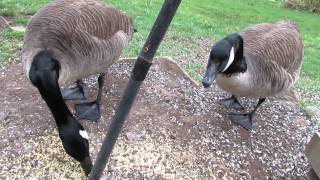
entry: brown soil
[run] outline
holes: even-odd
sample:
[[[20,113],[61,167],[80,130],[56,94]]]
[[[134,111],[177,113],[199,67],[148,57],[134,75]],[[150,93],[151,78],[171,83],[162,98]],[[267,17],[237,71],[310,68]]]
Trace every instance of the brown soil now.
[[[161,58],[154,63],[148,76],[141,89],[116,145],[105,172],[108,178],[120,179],[125,178],[141,179],[145,178],[176,179],[208,179],[228,177],[237,179],[266,178],[307,178],[309,166],[303,152],[305,144],[316,130],[297,107],[278,102],[273,98],[268,100],[258,111],[254,119],[254,129],[251,133],[238,126],[231,124],[228,118],[228,111],[217,104],[216,100],[229,96],[214,86],[210,89],[204,89],[192,81],[176,63],[165,58]],[[37,91],[25,77],[20,63],[13,63],[0,70],[0,164],[0,178],[32,178],[59,179],[63,178],[77,179],[84,178],[84,174],[77,162],[73,160],[65,153],[59,140],[54,121],[49,110]],[[92,158],[95,158],[105,135],[133,66],[133,61],[126,60],[115,64],[108,70],[105,85],[105,90],[101,108],[102,114],[100,122],[96,123],[81,121],[89,133],[90,139],[90,150]],[[85,80],[90,99],[95,98],[96,88],[96,76]],[[247,108],[252,108],[256,102],[252,100],[240,99]],[[74,102],[68,102],[69,108],[73,109]]]

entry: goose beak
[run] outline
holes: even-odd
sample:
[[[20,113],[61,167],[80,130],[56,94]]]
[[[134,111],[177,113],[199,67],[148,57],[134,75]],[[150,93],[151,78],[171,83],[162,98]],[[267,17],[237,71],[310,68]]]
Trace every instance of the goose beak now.
[[[81,166],[85,172],[86,175],[88,176],[90,173],[93,166],[92,163],[91,159],[89,156],[87,157],[82,161],[80,162]]]
[[[218,69],[216,65],[210,65],[207,69],[206,73],[202,81],[203,86],[206,88],[210,87],[213,82],[218,74]]]

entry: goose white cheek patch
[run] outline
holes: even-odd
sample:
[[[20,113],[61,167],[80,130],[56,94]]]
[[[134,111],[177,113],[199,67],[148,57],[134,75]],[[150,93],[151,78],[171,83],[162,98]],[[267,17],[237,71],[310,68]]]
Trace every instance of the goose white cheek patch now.
[[[232,47],[229,57],[226,67],[224,68],[222,72],[226,71],[232,63],[234,60],[235,56],[234,47]]]
[[[86,131],[84,130],[79,130],[80,137],[81,136],[84,138],[88,140],[89,138],[89,137]]]

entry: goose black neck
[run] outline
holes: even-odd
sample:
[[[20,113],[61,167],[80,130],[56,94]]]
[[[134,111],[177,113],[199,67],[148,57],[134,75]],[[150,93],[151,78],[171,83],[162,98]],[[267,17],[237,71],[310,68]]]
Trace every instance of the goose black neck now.
[[[44,73],[41,78],[42,78],[45,83],[43,83],[43,85],[38,87],[39,90],[42,97],[45,101],[50,109],[55,119],[58,126],[63,124],[67,122],[65,122],[60,120],[65,120],[69,118],[66,118],[71,116],[71,113],[68,108],[64,101],[60,91],[60,89],[56,78],[51,75],[54,72],[47,72],[49,73]]]
[[[60,69],[58,61],[52,58],[51,52],[42,51],[36,55],[32,64],[29,72],[29,76],[31,81],[38,89],[42,97],[45,101],[50,109],[58,126],[58,127],[66,123],[66,119],[70,119],[67,117],[72,117],[72,115],[64,101],[62,96],[58,82],[59,74],[59,69]]]

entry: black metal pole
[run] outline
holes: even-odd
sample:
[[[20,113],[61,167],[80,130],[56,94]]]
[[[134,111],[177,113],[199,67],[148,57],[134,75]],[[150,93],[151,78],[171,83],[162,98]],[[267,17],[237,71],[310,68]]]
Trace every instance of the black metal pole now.
[[[151,65],[152,60],[172,20],[174,16],[176,11],[180,4],[182,0],[165,0],[160,12],[154,25],[143,48],[138,57],[133,70],[130,78],[128,82],[117,110],[116,114],[113,119],[108,130],[108,133],[104,140],[101,148],[99,152],[95,163],[91,171],[89,178],[91,180],[95,180],[100,178],[102,173],[105,168],[106,164],[114,146],[118,136],[121,130],[126,118],[139,91],[140,87],[148,72]]]

